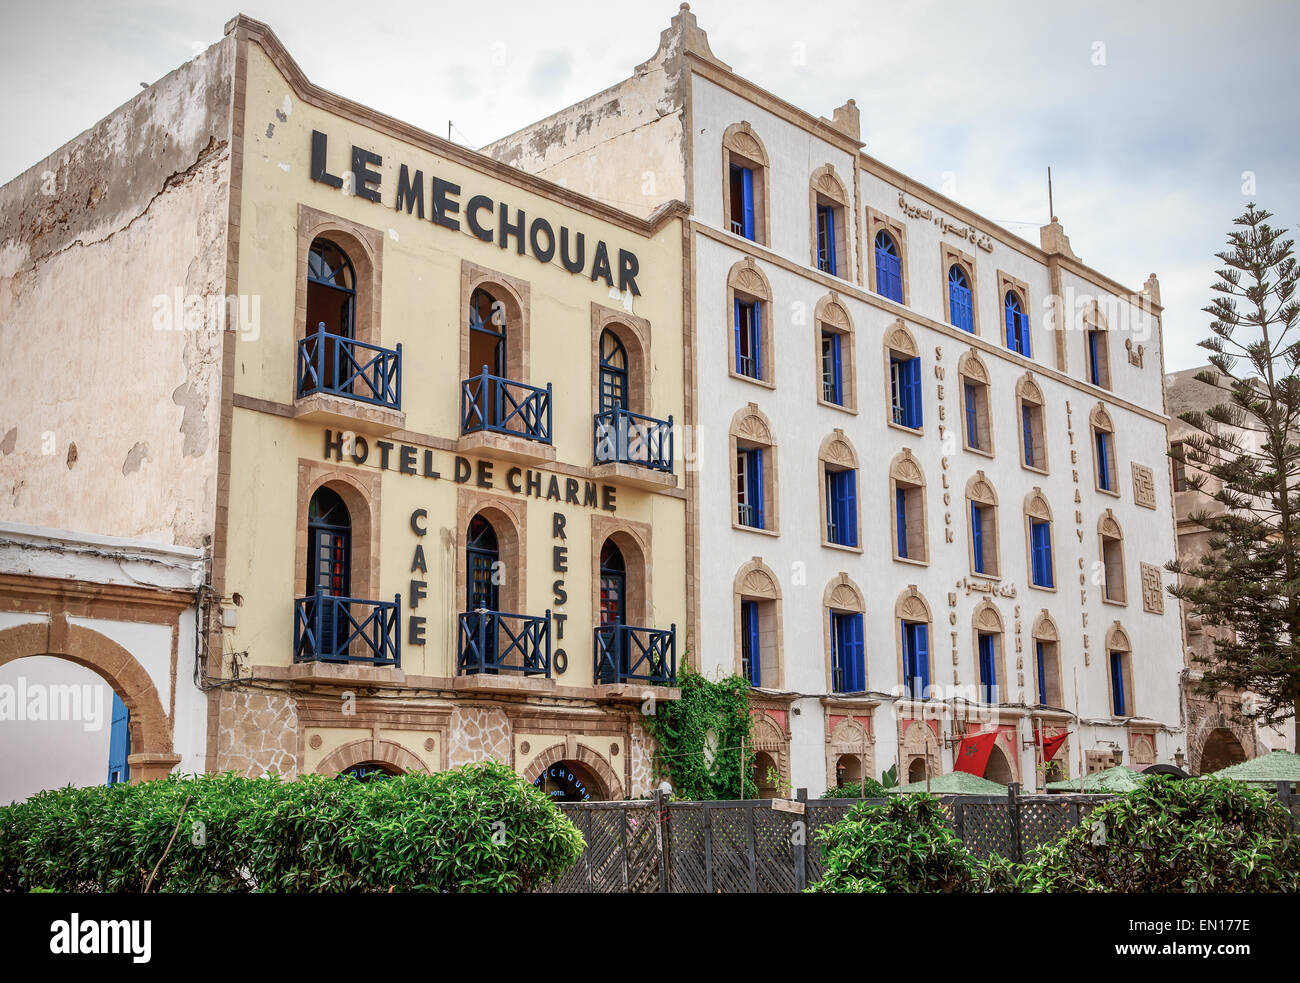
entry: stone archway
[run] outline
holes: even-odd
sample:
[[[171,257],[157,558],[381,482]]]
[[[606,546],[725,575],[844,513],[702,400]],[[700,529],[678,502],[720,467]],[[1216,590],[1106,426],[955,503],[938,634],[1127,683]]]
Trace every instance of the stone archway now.
[[[108,637],[92,629],[69,624],[65,614],[56,614],[47,622],[20,625],[0,631],[0,666],[18,659],[34,656],[51,656],[83,666],[100,676],[120,696],[130,713],[129,729],[132,752],[128,759],[132,782],[165,777],[181,760],[174,752],[172,726],[164,711],[161,697],[147,672],[129,651]]]
[[[1015,780],[1010,763],[1005,752],[995,744],[992,749],[987,763],[983,777],[989,781],[1004,785],[1009,785]]]
[[[586,768],[594,790],[601,794],[592,796],[593,800],[620,800],[624,798],[623,784],[608,762],[597,753],[585,745],[567,741],[561,741],[544,750],[528,765],[523,774],[525,781],[531,784],[537,781],[550,766],[565,761],[571,761]]]
[[[1225,727],[1216,727],[1207,734],[1200,751],[1199,770],[1201,774],[1211,774],[1231,765],[1245,762],[1248,758],[1241,742],[1231,730]]]
[[[427,772],[428,768],[417,755],[396,742],[374,739],[362,739],[342,745],[323,758],[315,769],[315,773],[332,777],[360,764],[377,763],[390,767],[400,773]]]

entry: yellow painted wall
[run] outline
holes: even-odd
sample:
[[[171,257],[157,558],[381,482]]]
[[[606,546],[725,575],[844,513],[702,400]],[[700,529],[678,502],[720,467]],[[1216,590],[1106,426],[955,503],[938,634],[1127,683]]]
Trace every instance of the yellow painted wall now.
[[[408,431],[458,438],[461,259],[529,281],[531,288],[531,384],[554,386],[553,425],[558,461],[587,468],[591,463],[591,302],[628,310],[652,323],[651,413],[662,418],[683,416],[681,228],[675,219],[649,238],[408,145],[299,101],[260,46],[249,45],[239,265],[239,292],[261,296],[261,336],[240,339],[235,361],[234,393],[292,406],[298,327],[293,319],[298,282],[297,217],[299,203],[384,232],[380,345],[403,346],[403,407]],[[324,462],[324,426],[239,407],[234,410],[227,591],[243,595],[237,627],[227,632],[226,651],[246,652],[249,666],[291,664],[295,574],[305,562],[296,545],[298,461]],[[381,477],[381,599],[403,594],[402,669],[415,674],[454,676],[454,615],[464,605],[455,592],[456,489],[451,451],[433,451],[439,481],[389,470]],[[516,252],[437,225],[425,220],[393,208],[400,164],[459,183],[462,209],[471,195],[480,193],[586,235],[589,264],[596,239],[608,243],[616,266],[618,247],[638,254],[640,297],[626,298],[587,278]],[[565,512],[569,534],[568,621],[564,643],[570,667],[559,683],[586,686],[592,683],[590,517],[601,510],[529,500],[525,613],[540,615],[552,605],[551,512]],[[679,625],[679,647],[685,630],[685,510],[682,498],[618,486],[616,516],[653,525],[652,626]],[[382,204],[350,196],[309,179],[312,129],[329,134],[331,172],[339,173],[353,143],[382,155]],[[429,617],[424,648],[406,644],[410,567],[417,538],[410,528],[411,512],[428,510],[428,595],[417,611]],[[503,492],[509,462],[494,463],[496,490]],[[375,437],[366,471],[376,473]]]

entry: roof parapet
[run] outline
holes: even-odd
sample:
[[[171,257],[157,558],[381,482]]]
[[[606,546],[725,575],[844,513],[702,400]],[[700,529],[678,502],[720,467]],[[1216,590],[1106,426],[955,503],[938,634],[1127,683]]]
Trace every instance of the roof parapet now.
[[[730,71],[731,67],[716,57],[710,49],[706,32],[699,27],[697,20],[688,3],[682,3],[677,14],[670,20],[670,26],[662,31],[658,49],[650,59],[636,66],[635,72],[640,75],[653,66],[664,64],[690,53]]]
[[[1050,224],[1040,227],[1040,242],[1042,250],[1049,254],[1060,254],[1077,261],[1082,262],[1077,255],[1073,253],[1070,243],[1057,217],[1053,214]]]

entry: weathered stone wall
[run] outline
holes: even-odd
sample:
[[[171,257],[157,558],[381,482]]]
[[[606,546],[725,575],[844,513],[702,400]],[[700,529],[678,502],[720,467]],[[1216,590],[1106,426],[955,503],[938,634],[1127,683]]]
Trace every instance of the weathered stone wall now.
[[[298,715],[296,702],[292,697],[270,692],[226,690],[220,695],[216,765],[216,772],[233,771],[246,777],[255,777],[272,772],[291,779],[298,776],[297,755]]]
[[[227,38],[176,70],[0,189],[0,343],[5,351],[0,372],[0,501],[9,520],[35,525],[198,547],[213,527],[221,377],[222,320],[210,314],[225,297],[233,38]]]

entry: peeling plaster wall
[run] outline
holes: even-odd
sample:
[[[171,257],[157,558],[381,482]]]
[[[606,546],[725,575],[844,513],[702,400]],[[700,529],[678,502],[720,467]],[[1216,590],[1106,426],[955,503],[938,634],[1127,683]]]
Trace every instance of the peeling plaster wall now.
[[[225,294],[230,129],[234,44],[229,37],[183,65],[0,189],[0,344],[5,354],[0,372],[0,513],[9,521],[197,547],[212,529],[216,487],[223,319],[214,313]]]
[[[684,135],[684,95],[679,59],[642,65],[634,76],[612,87],[482,148],[482,152],[529,173],[535,174],[644,218],[658,206],[673,199],[687,201]]]

